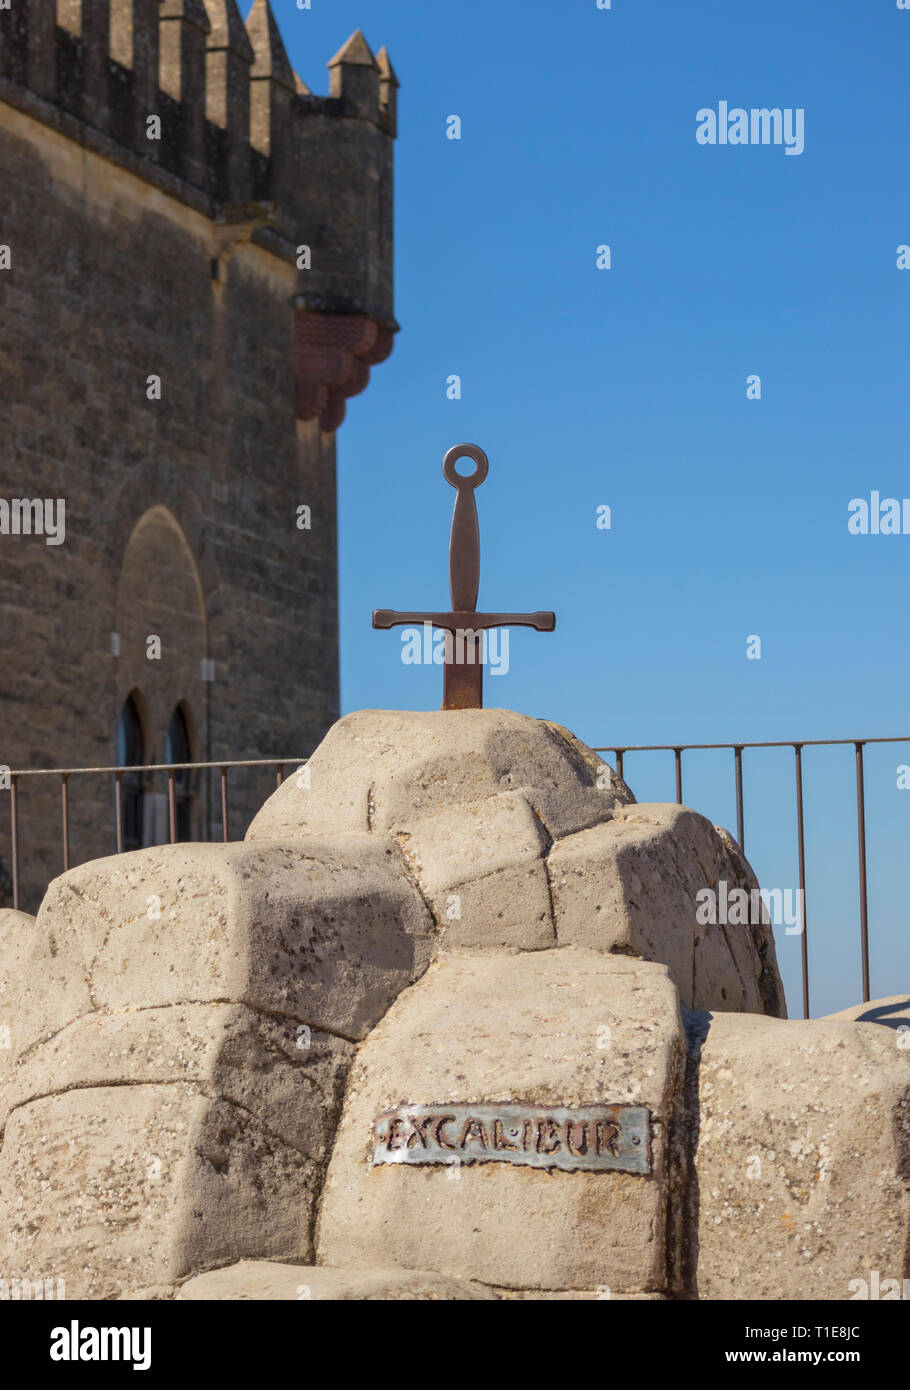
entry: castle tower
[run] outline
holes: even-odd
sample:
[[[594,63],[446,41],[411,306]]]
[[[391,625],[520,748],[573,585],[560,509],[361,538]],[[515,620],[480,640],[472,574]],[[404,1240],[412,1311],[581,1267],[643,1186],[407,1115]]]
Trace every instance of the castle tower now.
[[[329,62],[329,96],[314,95],[292,69],[268,0],[256,0],[245,24],[235,0],[15,0],[0,12],[0,349],[2,454],[0,504],[0,768],[109,766],[120,761],[205,761],[306,755],[338,714],[336,436],[349,400],[391,350],[394,332],[392,268],[393,149],[397,81],[384,49],[376,59],[359,30]],[[60,780],[44,777],[19,782],[22,906],[31,907],[60,869]],[[70,863],[114,848],[113,786],[86,777],[69,784]],[[123,785],[129,843],[166,836],[165,781]],[[181,781],[181,829],[192,837],[221,834],[217,772]],[[230,835],[239,836],[275,777],[266,769],[231,779]],[[0,904],[9,867],[9,794],[0,790]],[[50,516],[64,517],[62,539],[44,531],[45,498]]]

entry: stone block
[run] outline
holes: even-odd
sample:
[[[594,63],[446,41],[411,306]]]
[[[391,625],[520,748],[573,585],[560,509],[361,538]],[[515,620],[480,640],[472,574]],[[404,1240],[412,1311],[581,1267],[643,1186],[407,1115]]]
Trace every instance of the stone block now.
[[[437,961],[418,984],[403,994],[361,1048],[354,1066],[321,1205],[318,1245],[320,1262],[372,1267],[383,1261],[511,1289],[661,1291],[664,1284],[667,1128],[678,1091],[682,1046],[677,996],[664,966],[570,948],[507,956],[451,956]],[[571,1171],[467,1160],[457,1165],[372,1164],[372,1126],[385,1111],[404,1105],[501,1104],[507,1102],[549,1107],[617,1103],[647,1107],[651,1124],[651,1172]]]
[[[533,949],[556,945],[544,858],[551,840],[523,793],[507,792],[432,813],[395,835],[411,871],[440,928],[442,948],[501,947]]]
[[[502,948],[520,950],[539,950],[554,946],[555,942],[549,888],[544,861],[535,864],[500,869],[486,876],[453,886],[448,898],[452,902],[441,922],[440,951]]]
[[[8,1084],[20,1054],[33,1044],[36,1038],[51,1035],[75,1017],[91,1011],[93,1004],[87,975],[81,963],[65,953],[58,955],[56,940],[33,916],[4,909],[0,914],[0,1026],[9,1029],[9,1046],[0,1048],[0,1130],[2,1126],[4,1076]]]
[[[13,1073],[21,1041],[19,1034],[21,1026],[19,1005],[26,972],[26,965],[35,947],[36,935],[35,917],[12,909],[0,909],[0,1133],[3,1125],[2,1112],[4,1091]]]
[[[0,1200],[7,1208],[8,1231],[3,1268],[65,1277],[68,1298],[113,1299],[130,1288],[174,1282],[202,1269],[264,1254],[290,1262],[312,1258],[311,1222],[320,1179],[319,1164],[267,1132],[236,1104],[210,1099],[197,1087],[181,1081],[171,1085],[125,1085],[71,1090],[25,1103],[10,1114],[0,1155]]]
[[[744,859],[704,817],[684,807],[659,803],[617,807],[609,820],[556,841],[549,854],[548,864],[558,942],[601,951],[626,953],[666,964],[684,1005],[740,1012],[786,1012],[770,926],[761,919],[738,927],[698,922],[698,892],[706,888],[716,893],[721,878],[735,886],[759,887]]]
[[[505,792],[521,792],[553,839],[599,822],[616,806],[633,800],[622,783],[598,787],[603,761],[560,726],[505,710],[483,709],[429,712],[361,711],[347,715],[333,726],[308,763],[308,776],[290,776],[266,803],[251,825],[246,838],[292,841],[307,835],[371,830],[380,835],[409,829],[425,816]]]
[[[308,841],[306,845],[244,844],[178,844],[98,860],[70,871],[52,882],[39,913],[38,929],[54,961],[53,971],[30,979],[22,1010],[26,1045],[52,1034],[80,1012],[161,1007],[177,1003],[231,1000],[348,1038],[363,1037],[399,992],[426,969],[436,936],[431,916],[408,878],[396,846],[368,835]]]
[[[7,1094],[10,1111],[46,1096],[78,1088],[107,1088],[118,1085],[190,1083],[215,1098],[239,1106],[276,1138],[318,1162],[327,1163],[354,1044],[289,1020],[267,1016],[244,1006],[212,1003],[178,1005],[111,1014],[95,1013],[77,1019],[45,1043],[36,1045],[20,1062]]]
[[[684,1244],[690,1253],[687,1295],[707,1299],[770,1300],[847,1300],[857,1296],[854,1281],[908,1277],[910,1270],[910,1054],[899,1047],[899,1034],[846,1021],[783,1021],[754,1015],[690,1014],[686,1017],[698,1066],[696,1111],[690,1111],[689,1202]]]

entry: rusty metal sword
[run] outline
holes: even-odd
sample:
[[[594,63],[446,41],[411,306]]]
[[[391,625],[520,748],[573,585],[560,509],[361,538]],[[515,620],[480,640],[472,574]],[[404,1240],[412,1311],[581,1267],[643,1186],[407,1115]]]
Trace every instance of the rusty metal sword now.
[[[548,611],[529,613],[480,613],[476,611],[480,569],[480,544],[478,518],[474,494],[488,474],[489,464],[486,454],[475,444],[459,444],[447,451],[443,463],[443,475],[456,492],[449,548],[450,593],[452,612],[402,612],[380,609],[373,612],[372,627],[384,630],[400,625],[428,623],[446,632],[443,699],[442,709],[481,708],[483,703],[482,658],[483,631],[506,626],[527,626],[543,632],[555,629],[555,613]],[[454,464],[462,457],[470,458],[477,466],[472,474],[464,476],[457,472]]]

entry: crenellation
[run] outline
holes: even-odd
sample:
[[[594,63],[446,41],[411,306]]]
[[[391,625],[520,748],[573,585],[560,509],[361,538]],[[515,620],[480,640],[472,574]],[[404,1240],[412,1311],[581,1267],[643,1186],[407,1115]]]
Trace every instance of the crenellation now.
[[[310,312],[367,314],[392,333],[391,254],[392,143],[396,134],[398,80],[384,47],[376,58],[358,29],[329,62],[329,95],[315,96],[292,69],[269,0],[256,0],[245,25],[235,0],[15,0],[11,10],[0,10],[0,77],[15,84],[2,98],[73,137],[73,120],[83,124],[77,139],[136,172],[135,154],[151,182],[153,164],[185,187],[178,193],[191,207],[207,206],[212,217],[219,206],[267,200],[279,206],[274,225],[289,244],[310,246],[311,263],[298,280],[298,306]],[[372,229],[369,245],[356,232],[368,223]],[[31,93],[51,105],[43,109]]]
[[[56,0],[56,25],[76,37],[81,37],[82,29],[82,0]]]
[[[254,53],[250,90],[250,138],[258,168],[263,155],[268,161],[266,181],[260,184],[258,196],[272,196],[280,200],[293,192],[297,182],[294,164],[295,144],[293,138],[292,112],[295,93],[295,75],[288,59],[269,0],[256,0],[247,20],[247,31]]]
[[[31,0],[27,13],[27,41],[28,45],[27,70],[23,83],[38,95],[49,100],[53,99],[56,89],[55,48],[54,38],[56,25],[56,0]]]
[[[128,5],[130,10],[130,56],[128,63],[132,70],[133,124],[132,142],[136,149],[148,158],[156,158],[157,142],[148,140],[147,117],[154,113],[159,89],[159,37],[161,0],[118,0],[114,1],[118,7]]]
[[[104,126],[105,132],[120,144],[127,146],[131,145],[134,114],[134,84],[130,68],[117,60],[108,59],[107,90],[108,106]]]
[[[161,90],[182,107],[178,113],[168,109],[167,130],[172,139],[162,139],[162,155],[170,151],[179,156],[174,163],[164,160],[175,172],[181,172],[188,181],[202,187],[208,185],[205,116],[206,86],[206,40],[211,26],[202,0],[163,0],[160,13],[159,43],[160,49],[159,79]]]
[[[81,32],[83,60],[82,114],[86,120],[96,127],[103,130],[107,128],[109,111],[109,63],[111,55],[110,0],[81,0],[82,8]]]
[[[124,68],[132,67],[133,53],[133,18],[134,0],[110,0],[110,57]]]
[[[223,174],[227,202],[242,202],[250,196],[250,80],[254,54],[236,0],[205,0],[210,26],[206,47],[206,94],[205,107],[207,120],[225,133],[222,145]]]
[[[55,31],[55,59],[56,71],[55,90],[51,99],[57,107],[69,114],[82,119],[83,55],[81,38],[68,27],[58,24]]]
[[[0,9],[0,73],[18,82],[24,82],[26,78],[28,57],[28,17],[22,4],[11,4],[10,9]]]
[[[397,137],[397,92],[400,84],[389,57],[387,49],[384,45],[376,56],[380,72],[380,110],[385,128],[393,139]]]
[[[355,116],[378,123],[380,118],[380,68],[361,31],[357,30],[329,62],[330,84],[330,97],[344,101],[346,115]]]

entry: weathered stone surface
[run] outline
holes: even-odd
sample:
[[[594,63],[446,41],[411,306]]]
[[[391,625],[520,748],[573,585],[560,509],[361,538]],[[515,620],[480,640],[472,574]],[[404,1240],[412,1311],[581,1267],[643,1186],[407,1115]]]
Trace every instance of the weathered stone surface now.
[[[73,1018],[90,1011],[93,1005],[86,975],[80,964],[58,955],[54,938],[28,914],[5,910],[0,915],[0,1024],[9,1028],[9,1048],[0,1048],[0,1130],[3,1122],[4,1089],[12,1074],[18,1058],[38,1037],[50,1035]]]
[[[440,929],[442,949],[542,949],[556,944],[545,858],[555,834],[599,821],[631,797],[623,784],[599,786],[605,764],[561,727],[500,709],[420,713],[365,711],[347,716],[334,727],[309,762],[306,776],[289,778],[265,806],[248,831],[248,841],[279,836],[289,841],[325,830],[347,834],[366,831],[395,840]]]
[[[524,950],[538,950],[556,945],[549,889],[544,863],[540,861],[535,865],[504,868],[484,877],[454,886],[446,901],[450,904],[441,920],[440,950],[459,950],[505,948]]]
[[[53,971],[32,973],[23,1005],[24,1045],[45,1038],[88,1009],[151,1008],[177,1003],[232,1000],[350,1038],[363,1037],[404,986],[421,974],[430,958],[435,932],[430,915],[408,877],[396,847],[365,834],[297,844],[172,845],[99,860],[70,871],[51,883],[36,924],[53,959]]]
[[[898,1280],[910,1273],[910,1055],[890,1030],[834,1021],[787,1022],[758,1016],[717,1013],[686,1015],[695,1055],[703,1038],[698,1076],[689,1098],[690,1153],[686,1248],[697,1265],[686,1272],[689,1294],[708,1299],[849,1299],[852,1280],[869,1279],[871,1269]]]
[[[548,864],[558,942],[603,951],[623,952],[666,963],[684,1005],[733,1011],[786,1013],[770,926],[760,920],[748,925],[699,924],[696,917],[700,889],[716,890],[721,878],[732,887],[758,888],[757,882],[729,836],[725,839],[704,817],[682,806],[659,804],[617,806],[609,820],[557,841],[549,853]]]
[[[34,949],[36,940],[35,917],[12,909],[0,909],[0,1144],[2,1140],[6,1112],[9,1102],[9,1089],[15,1073],[16,1061],[21,1042],[22,1023],[21,1004],[24,981],[26,977],[25,966]],[[4,1246],[7,1236],[7,1222],[6,1203],[0,1193],[0,1251]]]
[[[8,1092],[8,1109],[75,1088],[154,1083],[193,1082],[204,1094],[238,1105],[275,1137],[316,1161],[325,1162],[329,1156],[347,1070],[354,1053],[354,1044],[298,1025],[292,1020],[267,1017],[243,1005],[187,1004],[112,1014],[92,1013],[73,1022],[47,1042],[36,1046],[21,1060]]]
[[[130,1289],[117,1295],[117,1301],[170,1301],[174,1299],[180,1286],[176,1284],[155,1284],[136,1289]]]
[[[721,1297],[739,1280],[745,1297],[795,1297],[805,1260],[828,1290],[844,1280],[844,1224],[859,1212],[869,1269],[882,1269],[908,1247],[910,1054],[897,1027],[909,1001],[898,998],[798,1032],[760,1015],[783,1009],[769,925],[706,924],[696,915],[702,890],[758,887],[735,841],[685,807],[634,805],[591,752],[557,727],[496,710],[424,716],[363,714],[341,722],[306,778],[290,777],[244,844],[169,846],[88,864],[54,880],[38,918],[0,916],[0,1003],[13,1016],[6,1085],[0,1088],[0,1263],[13,1270],[66,1275],[69,1296],[277,1298],[355,1298],[660,1299],[671,1295]],[[395,1135],[391,1113],[410,1105],[458,1110],[448,1140],[436,1135],[417,1165]],[[683,1000],[716,1010],[701,1060],[683,1047],[677,988]],[[743,1148],[765,1165],[766,1195],[737,1167]],[[636,1106],[617,1115],[612,1148],[602,1106]],[[270,815],[288,841],[258,838]],[[776,1207],[788,1235],[773,1253]],[[310,1273],[317,1207],[320,1266]],[[711,1015],[689,1014],[695,1032]]]
[[[659,1290],[663,1287],[666,1174],[666,1136],[682,1052],[677,998],[664,966],[570,948],[506,956],[453,956],[437,961],[418,984],[404,993],[362,1046],[355,1062],[322,1202],[318,1242],[321,1262],[370,1266],[384,1262],[512,1288]],[[550,1106],[616,1102],[647,1106],[652,1118],[653,1171],[649,1177],[625,1172],[566,1172],[491,1163],[448,1166],[370,1165],[372,1123],[383,1111],[405,1104],[505,1102],[510,1100]]]
[[[440,929],[440,950],[541,950],[559,942],[666,962],[685,1005],[785,1014],[785,1003],[770,929],[760,912],[752,925],[731,927],[696,921],[699,889],[759,888],[732,837],[686,807],[638,804],[595,753],[558,726],[498,709],[414,713],[362,711],[338,721],[309,762],[306,776],[289,778],[265,805],[248,832],[248,841],[275,836],[290,842],[318,833],[372,834],[395,840]]]
[[[757,980],[759,1000],[758,1011],[779,1018],[787,1018],[786,996],[777,960],[774,934],[767,907],[760,901],[758,912],[748,926],[728,926],[726,930],[727,943],[735,960],[740,978],[746,982],[748,991],[751,995],[751,984]],[[727,884],[728,893],[735,889],[743,890],[752,899],[753,894],[758,895],[760,887],[757,877],[732,834],[722,826],[713,827],[723,846],[723,860],[718,878]],[[712,960],[711,953],[703,949],[701,936],[695,951],[695,997],[709,997],[706,965]],[[725,1000],[724,1011],[731,1011]]]
[[[83,865],[53,882],[26,948],[17,945],[15,997],[16,1072],[0,1096],[0,1126],[9,1110],[0,1155],[0,1255],[5,1268],[42,1268],[56,1254],[67,1270],[69,1296],[113,1297],[126,1287],[165,1286],[200,1269],[244,1257],[309,1259],[314,1206],[331,1145],[352,1044],[428,964],[436,930],[397,846],[368,834],[292,845],[176,845]]]
[[[423,1300],[496,1301],[496,1295],[478,1284],[421,1271],[391,1268],[375,1269],[345,1269],[323,1266],[289,1265],[263,1261],[246,1261],[200,1275],[183,1284],[176,1297],[181,1300],[259,1300],[406,1301]]]
[[[3,992],[9,968],[9,961],[22,937],[34,928],[36,918],[33,915],[9,908],[2,908],[0,912],[0,1001],[4,997]]]
[[[111,1297],[128,1287],[164,1286],[200,1269],[251,1255],[303,1260],[312,1254],[311,1225],[353,1045],[427,963],[436,929],[395,845],[368,835],[299,845],[179,845],[125,855],[81,867],[54,881],[16,968],[17,1071],[0,1096],[0,1126],[9,1107],[0,1159],[0,1250],[5,1268],[63,1267],[70,1296]]]
[[[409,829],[395,834],[412,874],[440,925],[442,948],[507,947],[534,949],[555,945],[549,887],[544,861],[551,840],[524,794],[518,792],[504,792],[461,806],[442,809],[419,820]]]
[[[881,1026],[899,1031],[905,1029],[910,1033],[910,994],[902,993],[851,1006],[838,1012],[823,1017],[827,1020],[847,1020]],[[910,1051],[910,1035],[901,1044]]]
[[[321,1170],[313,1160],[268,1133],[237,1105],[211,1100],[192,1085],[180,1081],[172,1085],[132,1085],[73,1090],[24,1104],[9,1115],[0,1157],[0,1202],[6,1205],[9,1232],[3,1256],[4,1268],[65,1274],[68,1297],[113,1298],[129,1288],[171,1283],[202,1269],[267,1253],[276,1260],[305,1261],[312,1257],[311,1220]]]
[[[613,1292],[607,1285],[595,1290],[520,1290],[500,1289],[494,1290],[499,1298],[505,1301],[666,1301],[666,1295],[653,1292]]]
[[[20,1005],[26,964],[35,946],[36,931],[35,918],[28,914],[10,909],[0,909],[0,1133],[2,1129],[3,1092],[14,1066],[19,1047]]]
[[[601,821],[613,808],[633,799],[622,783],[601,789],[597,785],[601,759],[560,726],[503,709],[428,712],[364,711],[349,714],[333,726],[308,763],[309,778],[290,778],[273,794],[252,823],[246,838],[292,841],[307,835],[370,830],[381,835],[408,829],[428,815],[506,792],[521,792],[553,839]]]

